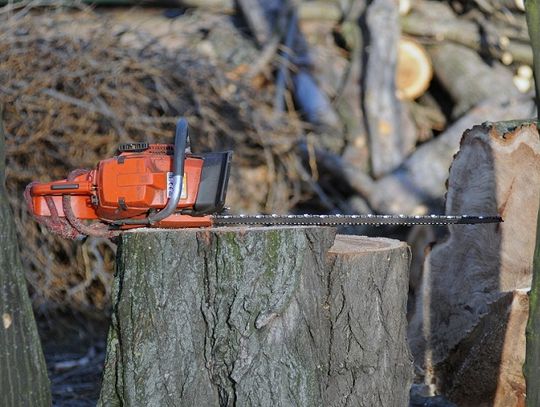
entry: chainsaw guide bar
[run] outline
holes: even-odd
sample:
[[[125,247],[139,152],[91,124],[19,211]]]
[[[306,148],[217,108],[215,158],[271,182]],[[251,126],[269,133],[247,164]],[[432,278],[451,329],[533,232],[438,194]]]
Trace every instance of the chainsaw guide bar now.
[[[371,225],[375,226],[392,225],[401,225],[405,226],[420,225],[436,225],[467,224],[502,223],[502,218],[498,216],[445,215],[419,215],[415,216],[399,215],[376,215],[372,214],[360,215],[313,215],[309,214],[299,215],[280,215],[276,214],[266,215],[212,215],[213,225],[217,226],[234,225],[280,225],[284,226],[291,225],[306,226],[304,225],[325,226]]]

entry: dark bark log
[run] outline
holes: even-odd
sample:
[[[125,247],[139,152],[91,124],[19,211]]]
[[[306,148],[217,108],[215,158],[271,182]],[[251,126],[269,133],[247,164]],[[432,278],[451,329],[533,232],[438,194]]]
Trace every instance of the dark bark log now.
[[[18,247],[12,213],[8,203],[4,182],[4,172],[5,152],[4,137],[0,110],[0,218],[2,225],[0,229],[0,364],[0,406],[51,406],[51,398],[45,362],[30,301],[28,294]]]
[[[264,11],[257,0],[236,0],[257,43],[261,46],[267,43],[270,39],[271,33],[271,29],[264,15]]]
[[[331,134],[340,134],[340,128],[339,119],[327,95],[321,90],[312,74],[313,66],[308,44],[298,26],[298,7],[287,0],[279,0],[265,1],[259,0],[259,4],[264,10],[268,25],[274,29],[274,34],[285,38],[285,49],[282,55],[282,65],[278,71],[278,77],[276,83],[276,111],[282,111],[284,106],[283,98],[284,88],[292,82],[292,91],[296,105],[307,121],[316,126],[319,131]],[[290,74],[289,81],[289,59],[294,67]]]
[[[408,268],[410,255],[406,245],[390,239],[338,235],[329,253],[329,298],[331,334],[328,383],[322,405],[331,406],[406,406],[411,382],[411,366],[409,362],[409,350],[403,339],[406,335],[406,293],[408,289]]]
[[[313,406],[318,405],[347,406],[370,405],[402,406],[407,404],[412,372],[405,340],[405,318],[409,254],[405,244],[393,240],[356,237],[338,237],[332,248],[335,231],[329,228],[221,228],[208,230],[144,231],[123,234],[121,241],[113,302],[113,318],[110,332],[100,405],[165,405],[169,402],[179,405],[229,406],[236,405],[270,406],[279,405]]]
[[[341,85],[336,92],[337,96],[334,102],[335,105],[344,127],[347,142],[343,155],[344,160],[359,170],[365,172],[369,172],[370,163],[367,131],[361,102],[362,94],[361,90],[363,41],[361,30],[357,20],[361,10],[351,10],[348,14],[349,21],[345,21],[340,27],[340,34],[346,42],[351,54],[347,69],[343,75],[343,79]]]
[[[511,291],[530,287],[534,244],[534,220],[537,214],[540,194],[540,142],[536,126],[528,122],[488,123],[475,127],[464,134],[459,151],[450,169],[446,207],[446,214],[499,214],[505,221],[499,225],[451,226],[448,236],[433,247],[424,264],[422,287],[416,301],[416,310],[409,326],[409,339],[416,363],[426,374],[426,383],[434,385],[437,390],[445,392],[461,405],[482,405],[509,406],[509,398],[500,397],[508,388],[523,389],[524,385],[521,375],[521,366],[513,360],[520,349],[514,349],[511,341],[525,332],[512,327],[512,310],[497,310],[497,302]],[[489,359],[480,359],[477,349],[487,347],[491,353]],[[499,312],[501,318],[491,315],[482,322],[485,315]],[[522,397],[515,397],[516,406],[521,406]],[[468,358],[459,353],[472,352]],[[489,320],[498,320],[498,324],[492,325]]]

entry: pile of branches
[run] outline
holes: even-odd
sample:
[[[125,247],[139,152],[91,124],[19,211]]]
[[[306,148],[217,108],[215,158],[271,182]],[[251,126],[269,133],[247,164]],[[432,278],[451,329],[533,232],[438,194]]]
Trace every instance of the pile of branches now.
[[[109,24],[107,19],[86,11],[78,17],[83,23],[74,30],[71,13],[57,12],[35,13],[27,10],[24,14],[14,15],[0,14],[0,103],[3,107],[3,122],[7,139],[7,188],[19,234],[21,252],[35,305],[67,305],[80,309],[105,307],[108,300],[114,264],[114,244],[105,239],[89,239],[83,243],[74,243],[55,237],[31,219],[23,200],[23,190],[29,182],[62,179],[74,168],[93,168],[99,160],[114,155],[119,143],[138,141],[168,143],[172,140],[174,125],[180,115],[186,117],[191,125],[192,149],[196,152],[235,149],[229,202],[251,210],[287,210],[294,204],[292,190],[298,190],[297,159],[292,151],[300,131],[296,121],[288,120],[286,125],[270,116],[264,97],[238,81],[233,82],[224,75],[224,71],[194,51],[170,52],[150,36]],[[259,175],[253,193],[246,175],[254,172]],[[275,193],[274,180],[281,180],[285,192]]]

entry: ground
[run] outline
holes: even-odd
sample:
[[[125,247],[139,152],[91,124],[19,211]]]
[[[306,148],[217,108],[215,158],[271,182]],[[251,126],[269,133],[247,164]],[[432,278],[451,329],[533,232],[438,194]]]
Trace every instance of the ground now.
[[[105,354],[106,338],[109,322],[107,318],[93,319],[82,314],[66,313],[55,313],[46,315],[38,315],[37,320],[39,332],[42,343],[51,385],[53,406],[70,406],[77,407],[96,406],[101,386],[101,378]]]

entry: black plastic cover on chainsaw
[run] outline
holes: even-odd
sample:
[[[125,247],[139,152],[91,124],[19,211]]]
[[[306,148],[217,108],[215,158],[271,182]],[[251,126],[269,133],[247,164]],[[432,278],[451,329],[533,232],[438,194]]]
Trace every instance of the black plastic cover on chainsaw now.
[[[211,153],[197,155],[204,159],[199,188],[196,201],[193,208],[195,215],[202,215],[222,212],[224,208],[227,188],[230,172],[230,164],[232,156],[232,151],[227,152]]]

